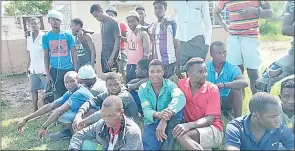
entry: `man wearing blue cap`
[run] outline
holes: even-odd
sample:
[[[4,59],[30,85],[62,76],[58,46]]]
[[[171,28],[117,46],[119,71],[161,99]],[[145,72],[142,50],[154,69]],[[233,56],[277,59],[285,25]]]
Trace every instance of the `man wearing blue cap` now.
[[[48,14],[48,21],[52,28],[52,30],[47,33],[43,36],[42,42],[42,46],[44,50],[44,59],[46,74],[46,81],[47,85],[52,85],[55,99],[60,98],[67,90],[64,83],[64,75],[69,71],[73,70],[77,71],[77,52],[75,48],[75,41],[73,35],[70,33],[61,31],[60,27],[62,20],[62,16],[60,12],[54,10],[50,10]]]

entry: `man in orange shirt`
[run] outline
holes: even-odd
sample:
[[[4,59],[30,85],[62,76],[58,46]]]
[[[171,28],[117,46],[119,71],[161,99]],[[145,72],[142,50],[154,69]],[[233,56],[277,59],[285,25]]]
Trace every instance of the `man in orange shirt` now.
[[[198,57],[192,58],[186,64],[188,79],[182,79],[178,81],[178,86],[183,92],[186,98],[186,104],[184,108],[184,118],[186,123],[179,124],[175,127],[172,134],[176,137],[181,145],[187,150],[197,150],[210,149],[219,147],[222,141],[223,136],[222,127],[222,122],[220,119],[221,114],[220,97],[219,90],[217,86],[211,83],[206,81],[207,73],[206,65],[203,59]]]

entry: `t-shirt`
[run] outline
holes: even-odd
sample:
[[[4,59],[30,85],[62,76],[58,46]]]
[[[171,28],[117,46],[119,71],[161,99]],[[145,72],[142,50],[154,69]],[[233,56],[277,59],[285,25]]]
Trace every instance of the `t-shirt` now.
[[[286,3],[284,13],[285,11],[285,15],[293,15],[294,18],[294,0],[288,0]],[[291,48],[290,53],[294,55],[294,35],[293,37],[293,41],[291,43]],[[293,23],[294,25],[294,22]]]
[[[95,96],[96,96],[102,93],[103,93],[107,92],[106,83],[104,80],[97,78],[97,80],[94,85],[90,88],[90,90],[94,97]]]
[[[253,133],[250,128],[251,117],[251,113],[250,115],[239,117],[233,120],[227,124],[225,136],[225,144],[239,148],[241,150],[278,150],[279,148],[280,143],[288,150],[294,150],[294,136],[292,130],[286,127],[286,125],[282,123],[278,128],[270,130],[266,130],[264,135],[261,140],[260,143],[257,142],[255,137]]]
[[[65,103],[68,103],[71,107],[71,111],[76,113],[83,104],[87,101],[93,98],[94,97],[90,91],[85,87],[81,85],[79,85],[78,89],[74,92],[69,92],[71,91],[66,92],[63,96],[53,102],[61,105]]]
[[[111,55],[112,54],[115,41],[116,38],[121,36],[119,25],[117,21],[114,18],[110,17],[109,18],[109,19],[101,23],[101,29],[102,45],[101,58],[105,59],[109,59],[109,58]]]
[[[128,47],[127,55],[128,55],[127,63],[130,64],[134,64],[136,65],[140,59],[141,60],[144,56],[143,43],[141,34],[138,33],[136,36],[134,32],[130,32],[127,37]],[[144,30],[143,32],[145,32]]]
[[[161,30],[160,25],[162,23],[157,22],[153,23],[150,27],[149,29],[149,33],[151,36],[153,49],[154,51],[154,59],[158,59],[162,61],[164,65],[168,65],[176,62],[176,55],[174,45],[174,39],[176,34],[177,26],[177,25],[175,21],[169,21],[169,23],[166,30]]]
[[[282,111],[281,110],[280,118],[281,116],[281,120],[288,128],[292,129],[294,124],[294,115],[289,118],[289,116]]]
[[[42,42],[42,46],[44,50],[48,50],[49,52],[49,56],[50,66],[53,68],[64,70],[71,69],[73,68],[73,66],[71,58],[71,53],[70,49],[76,45],[75,42],[74,38],[72,34],[67,32],[54,33],[51,31],[50,31],[43,36]]]
[[[86,40],[80,42],[76,40],[76,46],[78,61],[79,65],[81,66],[87,63],[90,63],[91,61],[91,51],[88,44]]]
[[[246,18],[240,17],[242,16],[238,13],[240,12],[244,9],[251,7],[255,7],[257,8],[261,6],[261,4],[264,4],[268,2],[264,0],[252,1],[245,1],[229,0],[225,0],[223,1],[219,1],[219,3],[217,7],[221,9],[227,8],[229,12],[230,22],[230,27],[229,27],[231,36],[232,35],[240,35],[254,37],[258,37],[259,33],[259,16],[252,15]]]
[[[34,41],[33,38],[33,33],[32,35],[27,37],[27,51],[29,51],[30,55],[30,64],[29,69],[32,75],[33,74],[40,74],[45,72],[44,57],[44,52],[42,48],[42,38],[45,33],[41,31],[39,31],[39,33],[35,39]]]
[[[121,36],[122,35],[123,35],[124,32],[127,32],[127,25],[126,24],[121,22],[120,25]],[[120,43],[120,47],[121,51],[123,49],[125,49],[125,43],[126,42],[122,41]]]
[[[214,120],[212,125],[222,132],[223,128],[222,125],[222,121],[220,120],[221,112],[220,98],[219,91],[217,86],[209,82],[205,82],[201,87],[196,94],[192,95],[191,91],[190,82],[189,78],[187,79],[182,79],[178,81],[178,87],[181,89],[185,96],[186,100],[186,105],[185,105],[183,113],[184,113],[184,118],[186,122],[193,122],[198,120],[208,115],[214,115]]]
[[[216,84],[225,82],[231,82],[235,80],[239,75],[242,75],[242,73],[239,67],[231,64],[226,61],[224,64],[223,68],[219,76],[218,74],[215,70],[213,61],[211,61],[206,64],[208,74],[207,77],[207,81],[212,82],[210,83]],[[219,90],[220,94],[220,95],[222,98],[226,98],[229,94],[231,89],[225,88]]]

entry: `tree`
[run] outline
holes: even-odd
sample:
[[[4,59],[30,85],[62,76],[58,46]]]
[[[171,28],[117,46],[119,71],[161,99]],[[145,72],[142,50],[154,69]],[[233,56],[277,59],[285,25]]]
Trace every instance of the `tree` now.
[[[52,1],[11,1],[8,3],[4,4],[5,11],[5,15],[8,16],[26,15],[36,15],[47,14],[48,10],[50,10],[52,7]]]

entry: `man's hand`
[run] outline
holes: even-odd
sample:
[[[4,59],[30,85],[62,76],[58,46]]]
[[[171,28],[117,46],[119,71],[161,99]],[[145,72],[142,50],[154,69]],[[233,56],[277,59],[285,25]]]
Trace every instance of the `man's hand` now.
[[[47,128],[44,128],[42,127],[39,132],[39,137],[42,141],[44,137],[45,136],[49,133],[48,132]]]
[[[228,25],[224,22],[222,22],[221,25],[227,33],[228,32],[230,31]]]
[[[75,133],[81,129],[80,127],[85,124],[82,123],[82,117],[78,116],[77,115],[73,122],[72,127]]]
[[[114,57],[111,56],[108,60],[108,64],[110,69],[111,70],[114,64]]]
[[[17,125],[17,129],[19,133],[22,133],[23,132],[23,128],[26,124],[27,121],[24,119],[22,119]]]
[[[50,85],[52,81],[52,76],[51,78],[50,74],[46,74],[46,84]]]
[[[156,112],[155,114],[156,118],[159,118],[161,120],[166,120],[166,121],[170,119],[169,114],[167,114],[162,111],[163,112]]]
[[[164,140],[162,139],[167,139],[167,134],[166,136],[165,131],[167,124],[167,122],[163,120],[162,119],[159,123],[159,124],[156,129],[156,136],[158,141],[163,142]]]
[[[188,124],[189,123],[182,123],[184,124],[179,124],[173,129],[172,133],[175,138],[178,138],[182,136],[190,130],[190,128]]]
[[[239,13],[241,17],[246,18],[252,15],[258,16],[259,14],[258,15],[259,9],[259,8],[254,7],[250,7],[245,9],[244,9],[241,11]]]
[[[162,114],[164,118],[164,120],[169,121],[167,120],[171,120],[170,119],[174,114],[174,112],[169,109],[164,109],[162,112]]]
[[[216,85],[219,89],[223,89],[224,88],[224,84],[222,83],[217,83]]]

